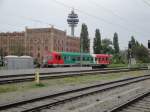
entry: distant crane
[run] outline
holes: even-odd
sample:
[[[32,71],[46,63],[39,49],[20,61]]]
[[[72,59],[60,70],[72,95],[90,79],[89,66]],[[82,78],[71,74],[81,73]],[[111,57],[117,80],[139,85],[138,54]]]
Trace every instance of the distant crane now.
[[[69,15],[68,13],[68,17],[67,21],[69,25],[71,28],[71,36],[75,37],[74,36],[74,32],[75,28],[77,25],[79,21],[78,16],[76,13],[75,15],[74,8]]]

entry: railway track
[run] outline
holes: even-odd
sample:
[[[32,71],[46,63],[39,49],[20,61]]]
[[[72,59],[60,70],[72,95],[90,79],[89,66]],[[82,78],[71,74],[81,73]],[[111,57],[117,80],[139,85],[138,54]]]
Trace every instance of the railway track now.
[[[150,79],[150,75],[144,75],[146,76],[141,76],[137,77],[124,79],[116,81],[108,82],[109,83],[100,84],[89,86],[83,88],[73,89],[68,91],[64,91],[62,92],[49,95],[45,96],[41,96],[37,98],[29,99],[24,100],[11,103],[2,105],[0,105],[0,111],[7,112],[13,112],[11,111],[20,112],[36,112],[46,108],[52,107],[57,105],[60,104],[71,101],[72,100],[83,97],[89,95],[91,95],[102,92],[119,87],[122,87],[130,84],[135,83],[146,80]]]
[[[80,76],[92,74],[105,74],[110,73],[125,72],[133,71],[138,70],[147,70],[147,68],[136,68],[132,69],[122,68],[116,69],[108,68],[110,69],[95,70],[77,71],[65,72],[61,73],[63,72],[49,73],[40,73],[40,78],[41,80],[50,79],[60,78],[71,77]],[[21,74],[19,75],[6,75],[0,76],[0,84],[16,83],[22,82],[33,81],[35,78],[35,74]]]
[[[144,94],[140,94],[142,95],[135,97],[137,98],[132,99],[129,101],[115,108],[108,112],[150,112],[150,91],[145,92]]]

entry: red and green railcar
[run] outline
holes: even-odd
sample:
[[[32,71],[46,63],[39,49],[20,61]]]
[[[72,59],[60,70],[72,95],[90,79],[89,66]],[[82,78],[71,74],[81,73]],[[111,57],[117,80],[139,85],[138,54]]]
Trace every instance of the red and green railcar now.
[[[109,64],[110,64],[110,58],[111,56],[107,54],[96,54],[84,53],[80,53],[74,52],[76,53],[70,52],[52,52],[50,53],[51,52],[47,53],[44,57],[44,61],[43,62],[45,66],[67,66],[80,65],[82,64],[84,66],[95,66],[93,65],[100,66],[105,66]]]

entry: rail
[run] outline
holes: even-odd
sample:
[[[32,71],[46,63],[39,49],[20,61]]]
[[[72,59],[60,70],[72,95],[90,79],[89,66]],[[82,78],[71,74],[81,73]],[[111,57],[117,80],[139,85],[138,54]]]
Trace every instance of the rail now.
[[[0,111],[4,110],[9,111],[14,111],[11,109],[22,109],[17,111],[22,112],[27,112],[32,111],[36,112],[42,109],[43,109],[67,102],[72,101],[70,100],[75,100],[77,98],[86,97],[87,95],[91,95],[105,91],[119,87],[125,86],[130,84],[135,83],[146,80],[150,79],[150,75],[144,75],[146,76],[141,76],[129,78],[116,81],[106,82],[108,83],[98,84],[81,88],[69,90],[70,91],[65,91],[58,93],[53,94],[45,96],[41,96],[37,98],[29,99],[24,100],[11,103],[7,104],[0,105]],[[27,107],[25,108],[19,108],[23,106]],[[57,99],[58,100],[53,100],[53,99]],[[41,103],[38,103],[39,102]],[[30,106],[31,105],[33,106]]]

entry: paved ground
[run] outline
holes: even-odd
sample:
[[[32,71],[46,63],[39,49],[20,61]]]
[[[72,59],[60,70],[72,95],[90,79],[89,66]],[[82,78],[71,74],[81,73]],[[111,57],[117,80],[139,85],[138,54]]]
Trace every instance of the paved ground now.
[[[46,68],[32,69],[26,69],[12,70],[0,70],[0,76],[7,75],[12,75],[27,74],[32,74],[36,72],[34,71],[38,71],[37,70],[41,73],[51,73],[60,72],[75,71],[88,70],[92,70],[92,67],[61,67],[63,68],[59,67],[61,68]]]

